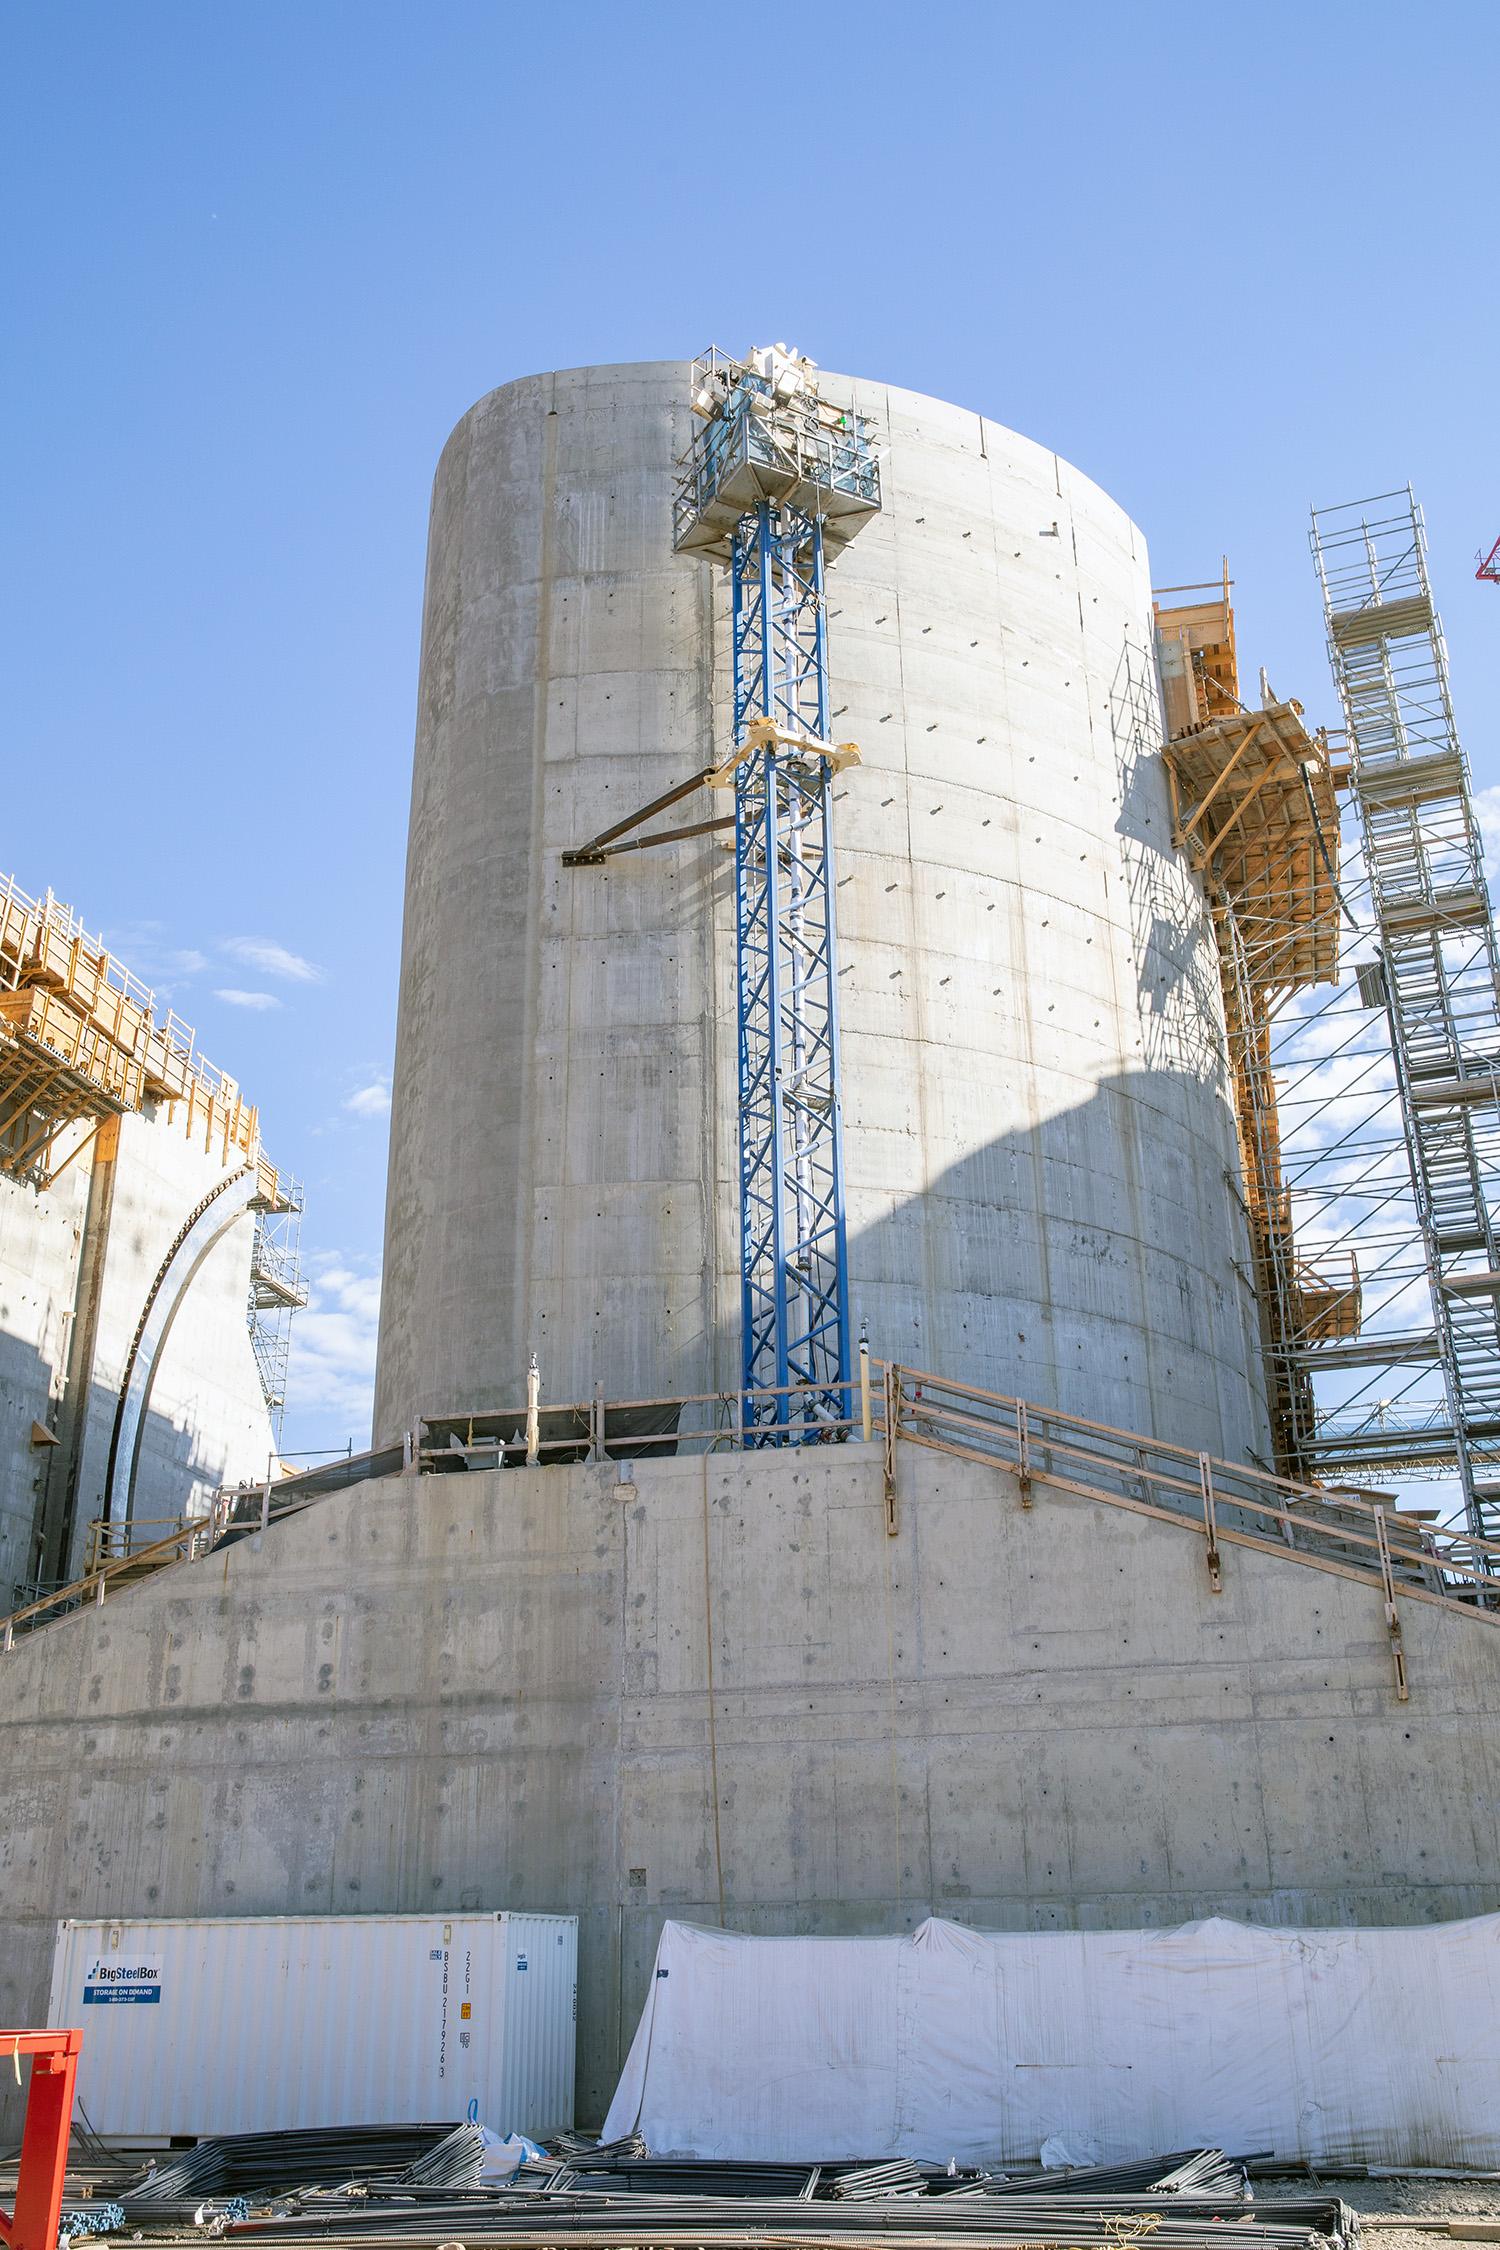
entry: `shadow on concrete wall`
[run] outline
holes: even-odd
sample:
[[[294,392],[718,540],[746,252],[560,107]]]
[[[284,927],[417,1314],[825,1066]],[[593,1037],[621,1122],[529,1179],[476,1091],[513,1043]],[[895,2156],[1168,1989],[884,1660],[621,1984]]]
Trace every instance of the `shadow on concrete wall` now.
[[[1159,1069],[1111,1074],[1083,1102],[973,1151],[849,1240],[851,1320],[855,1335],[864,1321],[875,1354],[1069,1412],[1239,1459],[1261,1444],[1255,1321],[1227,1116],[1218,1148],[1192,1130],[1214,1116],[1203,1088]],[[933,1306],[946,1325],[941,1344],[926,1333]]]
[[[62,1445],[32,1445],[30,1432],[33,1422],[51,1430],[57,1421],[58,1404],[50,1395],[52,1368],[35,1346],[6,1328],[0,1320],[0,1407],[5,1419],[5,1441],[0,1463],[0,1599],[7,1609],[24,1596],[16,1593],[37,1579],[41,1560],[37,1534],[55,1488],[65,1482]]]
[[[1142,1066],[1101,1076],[1088,1098],[972,1152],[849,1240],[853,1327],[867,1320],[873,1349],[945,1375],[1238,1459],[1265,1453],[1260,1346],[1227,1081],[1216,944],[1200,889],[1172,842],[1157,672],[1150,646],[1125,636],[1107,702],[1120,807],[1114,824],[1127,888]],[[942,1345],[927,1334],[931,1306],[943,1301]],[[719,1366],[738,1367],[738,1334],[720,1349]]]
[[[118,1393],[99,1382],[90,1383],[82,1414],[69,1399],[52,1397],[53,1365],[33,1345],[0,1325],[0,1402],[7,1419],[7,1442],[0,1464],[0,1609],[21,1606],[43,1588],[69,1580],[86,1566],[89,1524],[102,1514],[109,1441]],[[195,1432],[153,1408],[147,1411],[142,1432],[140,1485],[150,1496],[145,1513],[162,1520],[162,1535],[187,1507],[195,1486],[211,1476],[197,1457]],[[57,1444],[31,1444],[32,1423],[53,1431]]]
[[[1259,1343],[1227,1074],[1216,944],[1200,888],[1172,841],[1156,663],[1148,641],[1124,636],[1107,708],[1119,805],[1114,824],[1125,885],[1135,993],[1119,995],[1124,1040],[1140,1039],[1140,1065],[1101,1075],[1086,1098],[972,1151],[849,1238],[853,1333],[864,1319],[876,1354],[1237,1459],[1265,1450]],[[720,1271],[721,1326],[710,1342],[717,1385],[732,1391],[740,1372],[737,1276]],[[707,903],[684,890],[684,924]],[[731,869],[714,871],[720,890],[732,883]],[[1080,1079],[1093,1058],[1079,1050]]]
[[[162,1535],[187,1512],[197,1487],[219,1484],[217,1471],[205,1464],[200,1455],[198,1433],[172,1416],[148,1406],[142,1424],[132,1518],[141,1537],[149,1536],[149,1526],[159,1524]],[[119,1392],[96,1381],[89,1386],[88,1433],[73,1511],[71,1564],[82,1565],[87,1525],[103,1513],[110,1441]]]
[[[1160,755],[1163,734],[1154,659],[1145,646],[1125,639],[1111,687],[1108,710],[1120,805],[1115,825],[1129,900],[1146,1065],[1185,1075],[1198,1084],[1223,1084],[1226,1068],[1216,946],[1199,888],[1172,842],[1170,801]]]

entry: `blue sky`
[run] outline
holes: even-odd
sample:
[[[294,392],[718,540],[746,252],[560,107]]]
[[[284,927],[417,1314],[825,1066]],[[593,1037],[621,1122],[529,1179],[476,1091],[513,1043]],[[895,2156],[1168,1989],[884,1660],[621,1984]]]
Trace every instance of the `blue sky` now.
[[[1496,785],[1500,588],[1474,583],[1474,550],[1500,536],[1493,384],[1499,358],[1492,152],[1500,21],[1494,5],[1351,4],[955,6],[699,10],[564,0],[545,8],[458,0],[221,0],[214,6],[13,0],[0,11],[4,509],[0,532],[0,709],[12,782],[0,870],[68,897],[197,1028],[203,1048],[259,1100],[272,1155],[306,1177],[314,1303],[294,1350],[289,1449],[364,1440],[375,1309],[427,493],[442,439],[476,395],[529,370],[786,338],[827,365],[954,398],[1054,446],[1113,493],[1146,529],[1159,583],[1235,569],[1242,660],[1333,720],[1305,511],[1412,481],[1425,505],[1461,723],[1480,786]]]

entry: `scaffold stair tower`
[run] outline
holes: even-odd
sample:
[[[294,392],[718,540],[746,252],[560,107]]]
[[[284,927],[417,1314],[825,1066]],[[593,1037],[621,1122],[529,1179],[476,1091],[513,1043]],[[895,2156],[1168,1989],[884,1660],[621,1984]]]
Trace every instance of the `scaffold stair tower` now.
[[[1323,594],[1329,653],[1346,720],[1353,782],[1378,931],[1380,992],[1388,1017],[1399,1099],[1450,1421],[1432,1440],[1460,1478],[1469,1528],[1481,1536],[1500,1528],[1500,1251],[1494,1207],[1500,1184],[1500,968],[1465,757],[1454,724],[1443,637],[1430,592],[1422,515],[1409,489],[1312,513],[1312,545]]]

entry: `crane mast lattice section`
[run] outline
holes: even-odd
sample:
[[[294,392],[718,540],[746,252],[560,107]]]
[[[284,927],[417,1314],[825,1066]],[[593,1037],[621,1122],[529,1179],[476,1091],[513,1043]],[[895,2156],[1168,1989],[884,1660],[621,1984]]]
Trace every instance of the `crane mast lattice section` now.
[[[731,583],[732,750],[716,779],[732,780],[735,801],[736,959],[743,1410],[748,1445],[808,1440],[849,1414],[851,1359],[840,1103],[832,779],[858,752],[831,742],[825,562],[880,507],[879,465],[864,421],[821,400],[809,364],[777,348],[740,364],[712,351],[694,365],[693,404],[704,423],[690,452],[675,509],[675,546],[729,563]]]
[[[735,766],[739,1138],[743,1365],[748,1433],[775,1435],[791,1420],[839,1418],[847,1412],[850,1348],[838,1058],[836,957],[829,760],[817,751],[798,753],[796,737],[827,740],[828,687],[821,525],[789,506],[763,502],[737,526],[732,563],[734,741],[749,751]],[[751,730],[768,718],[774,731],[758,741]]]
[[[1459,1474],[1469,1528],[1482,1535],[1500,1522],[1500,1256],[1494,1208],[1500,1191],[1500,967],[1467,768],[1454,723],[1443,639],[1428,580],[1421,513],[1410,489],[1312,513],[1312,545],[1323,593],[1329,653],[1347,724],[1354,789],[1378,935],[1381,993],[1388,1016],[1398,1095],[1448,1410],[1448,1429],[1432,1435]]]

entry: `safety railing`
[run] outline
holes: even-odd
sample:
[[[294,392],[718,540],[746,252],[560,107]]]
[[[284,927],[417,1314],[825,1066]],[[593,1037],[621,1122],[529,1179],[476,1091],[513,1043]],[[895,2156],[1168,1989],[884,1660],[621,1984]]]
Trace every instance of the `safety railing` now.
[[[80,1577],[41,1592],[0,1622],[0,1638],[6,1651],[14,1647],[19,1634],[85,1607],[103,1606],[111,1590],[125,1587],[172,1564],[201,1558],[232,1536],[238,1537],[295,1513],[337,1487],[330,1471],[308,1477],[264,1480],[255,1484],[221,1488],[206,1514],[180,1519],[133,1519],[119,1524],[97,1519],[89,1524],[85,1568]],[[400,1448],[338,1460],[339,1483],[355,1482],[399,1470],[402,1457]]]
[[[1020,1476],[1024,1503],[1038,1481],[1202,1529],[1217,1562],[1219,1540],[1264,1546],[1281,1555],[1441,1602],[1457,1602],[1500,1622],[1500,1543],[1435,1529],[1361,1493],[1298,1484],[1243,1465],[863,1354],[861,1380],[850,1387],[850,1414],[839,1419],[793,1409],[783,1427],[785,1439],[813,1444],[863,1436],[883,1442],[893,1483],[895,1449],[902,1441],[1012,1469]],[[761,1399],[808,1400],[804,1387],[790,1386],[776,1392],[699,1394],[688,1398],[606,1400],[601,1387],[593,1400],[560,1407],[525,1406],[424,1419],[406,1439],[405,1466],[421,1474],[463,1468],[561,1465],[741,1450],[757,1442],[750,1406]]]
[[[523,1405],[420,1418],[401,1443],[343,1457],[296,1475],[223,1490],[211,1515],[138,1546],[131,1527],[97,1527],[100,1537],[85,1577],[32,1601],[4,1622],[4,1647],[13,1647],[17,1631],[105,1597],[111,1584],[204,1552],[226,1538],[269,1525],[337,1491],[383,1477],[610,1463],[627,1483],[634,1465],[655,1459],[751,1450],[764,1443],[837,1444],[863,1439],[882,1446],[887,1531],[899,1533],[899,1453],[906,1444],[1014,1473],[1022,1509],[1034,1507],[1039,1486],[1065,1491],[1184,1527],[1200,1537],[1211,1587],[1221,1589],[1225,1546],[1250,1547],[1375,1586],[1383,1596],[1399,1693],[1406,1693],[1397,1601],[1437,1603],[1500,1624],[1500,1542],[1430,1526],[1361,1492],[1297,1484],[1242,1464],[872,1356],[862,1349],[845,1416],[828,1417],[806,1386],[661,1398],[607,1399],[602,1384],[588,1401],[543,1406],[535,1367]],[[772,1427],[756,1421],[757,1409],[785,1404],[786,1420]]]
[[[218,1535],[214,1517],[205,1514],[194,1518],[133,1519],[118,1524],[99,1519],[92,1520],[88,1526],[85,1576],[90,1578],[108,1563],[136,1559],[193,1533]]]
[[[1192,1525],[1214,1549],[1220,1540],[1257,1545],[1321,1568],[1396,1581],[1399,1592],[1437,1601],[1459,1600],[1500,1623],[1500,1543],[1464,1532],[1431,1528],[1361,1492],[1297,1484],[1243,1465],[904,1366],[878,1362],[880,1385],[871,1416],[876,1427],[902,1441],[1012,1469],[1021,1479],[1023,1505],[1038,1482]]]
[[[155,994],[87,930],[72,909],[49,893],[34,899],[10,877],[0,878],[0,990],[9,992],[10,1025],[78,1071],[126,1110],[140,1109],[145,1093],[184,1106],[187,1130],[195,1133],[201,1121],[208,1146],[217,1140],[248,1153],[259,1144],[258,1112],[244,1101],[239,1083],[197,1051],[194,1031],[171,1010],[158,1016]],[[27,992],[31,994],[24,1021],[16,1014]]]
[[[126,1553],[107,1556],[86,1570],[82,1577],[56,1588],[11,1613],[3,1622],[3,1649],[13,1649],[18,1633],[88,1605],[104,1605],[110,1585],[138,1578],[146,1568],[160,1568],[171,1562],[191,1559],[211,1549],[219,1535],[217,1514],[181,1525],[163,1537]]]
[[[736,514],[747,502],[740,488],[742,472],[757,467],[831,497],[840,497],[869,512],[880,508],[879,457],[869,419],[821,398],[815,383],[798,378],[794,388],[782,391],[768,376],[712,347],[693,362],[692,395],[703,420],[681,462],[673,504],[674,542],[680,549],[694,524],[722,501],[726,485],[737,495],[731,504]]]
[[[274,1478],[226,1488],[219,1497],[231,1506],[231,1526],[245,1523],[264,1503],[267,1521],[275,1520],[304,1503],[369,1480],[401,1473],[409,1463],[408,1449],[401,1444],[356,1453],[341,1451],[318,1461],[317,1465]]]
[[[0,958],[5,958],[13,974],[23,968],[30,956],[53,945],[75,961],[85,957],[97,965],[98,977],[143,1013],[153,1010],[155,994],[109,952],[101,937],[89,934],[78,914],[48,891],[40,900],[23,891],[12,875],[0,880]]]
[[[821,1406],[827,1391],[800,1385],[690,1395],[675,1399],[608,1399],[600,1385],[591,1401],[544,1407],[536,1394],[523,1406],[423,1418],[406,1440],[407,1465],[425,1472],[463,1466],[513,1466],[637,1460],[785,1444],[840,1442],[859,1430],[855,1385],[850,1384],[848,1413],[831,1416]],[[772,1419],[783,1401],[786,1407],[784,1419]]]

